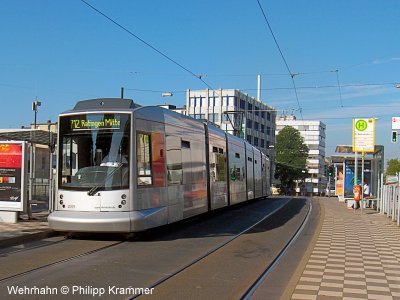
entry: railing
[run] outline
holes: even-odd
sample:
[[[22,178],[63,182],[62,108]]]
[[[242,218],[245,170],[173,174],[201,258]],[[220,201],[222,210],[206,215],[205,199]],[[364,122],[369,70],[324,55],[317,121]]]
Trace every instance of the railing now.
[[[396,221],[398,226],[400,226],[400,219],[399,217],[400,213],[399,196],[400,190],[399,186],[395,185],[383,185],[377,205],[377,210],[382,214],[386,214],[388,218],[392,218],[392,221]]]
[[[30,206],[34,206],[41,210],[47,210],[52,209],[51,205],[53,197],[54,197],[53,192],[54,194],[54,180],[45,179],[41,178],[35,178],[32,183],[32,197],[29,204]]]

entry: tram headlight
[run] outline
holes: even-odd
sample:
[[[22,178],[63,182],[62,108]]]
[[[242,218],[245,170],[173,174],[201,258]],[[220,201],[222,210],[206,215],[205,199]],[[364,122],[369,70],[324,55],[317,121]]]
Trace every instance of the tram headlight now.
[[[126,197],[126,194],[122,194],[121,197],[122,199],[126,199],[127,195]]]
[[[59,197],[61,199],[63,199],[63,194],[60,194]]]
[[[123,205],[127,204],[126,203],[126,200],[122,200],[121,203]]]
[[[62,205],[63,204],[63,200],[61,200],[58,202]]]

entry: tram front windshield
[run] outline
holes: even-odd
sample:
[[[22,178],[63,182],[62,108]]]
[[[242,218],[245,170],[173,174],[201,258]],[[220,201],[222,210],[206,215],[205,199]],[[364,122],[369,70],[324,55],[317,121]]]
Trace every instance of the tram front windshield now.
[[[63,116],[60,117],[59,135],[59,161],[58,184],[60,189],[79,190],[91,191],[94,193],[99,190],[112,190],[129,188],[129,168],[130,114],[121,114],[105,113],[103,114],[90,114]]]

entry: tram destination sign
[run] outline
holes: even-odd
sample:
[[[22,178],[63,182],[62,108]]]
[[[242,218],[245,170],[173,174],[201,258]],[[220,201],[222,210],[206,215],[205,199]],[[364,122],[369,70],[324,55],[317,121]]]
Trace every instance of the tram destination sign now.
[[[73,131],[80,130],[88,130],[109,129],[120,129],[121,123],[119,115],[115,115],[108,117],[104,115],[81,115],[75,116],[70,118],[70,126]]]

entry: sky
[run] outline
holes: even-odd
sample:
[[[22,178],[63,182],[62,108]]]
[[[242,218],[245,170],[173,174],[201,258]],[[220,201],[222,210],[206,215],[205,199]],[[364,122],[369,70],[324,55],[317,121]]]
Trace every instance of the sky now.
[[[257,74],[262,78],[262,101],[278,110],[278,114],[293,114],[300,120],[320,120],[326,124],[326,156],[334,154],[336,145],[352,144],[352,118],[377,118],[376,144],[385,145],[385,160],[399,157],[400,142],[391,144],[391,117],[400,116],[400,88],[395,87],[400,81],[400,1],[394,0],[377,1],[357,0],[291,0],[229,0],[154,1],[146,0],[85,0],[104,15],[79,0],[0,0],[0,98],[2,105],[0,112],[0,129],[18,128],[33,122],[32,102],[37,99],[42,102],[37,115],[38,122],[56,121],[58,114],[73,107],[77,101],[91,98],[120,97],[121,86],[125,97],[143,105],[173,104],[179,107],[185,105],[186,89],[238,89],[255,97],[257,93]],[[162,92],[173,92],[173,97],[163,98]]]

